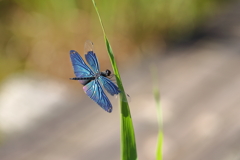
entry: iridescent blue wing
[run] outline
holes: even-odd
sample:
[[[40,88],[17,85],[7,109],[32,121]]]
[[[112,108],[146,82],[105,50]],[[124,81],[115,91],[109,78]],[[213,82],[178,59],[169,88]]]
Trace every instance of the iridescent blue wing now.
[[[85,53],[85,58],[88,63],[93,71],[96,73],[100,72],[99,69],[99,65],[98,60],[94,52],[93,51],[93,44],[92,42],[88,40],[87,42],[86,40],[85,47],[84,49],[86,54]]]
[[[72,50],[70,52],[70,56],[71,60],[75,75],[77,76],[75,77],[81,77],[79,78],[88,77],[93,77],[94,75],[93,71],[89,68],[83,60],[82,58],[76,51]]]
[[[106,111],[110,113],[112,110],[112,106],[108,98],[101,87],[100,83],[96,80],[94,80],[90,82],[83,87],[83,89],[88,96],[93,100]]]
[[[116,94],[116,95],[120,93],[120,91],[118,87],[109,79],[108,78],[103,76],[99,76],[98,79],[107,91],[108,93],[112,95],[112,96]]]
[[[100,72],[99,69],[99,64],[96,56],[94,52],[93,51],[89,51],[86,55],[85,53],[85,58],[88,63],[91,67],[94,72],[96,73]]]

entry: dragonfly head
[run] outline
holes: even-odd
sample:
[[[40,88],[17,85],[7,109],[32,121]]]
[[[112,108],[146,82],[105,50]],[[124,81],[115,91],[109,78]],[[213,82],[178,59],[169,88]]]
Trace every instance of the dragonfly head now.
[[[111,71],[107,69],[105,72],[101,72],[101,76],[107,77],[111,75]]]
[[[107,69],[106,71],[106,75],[109,76],[111,75],[111,71]]]

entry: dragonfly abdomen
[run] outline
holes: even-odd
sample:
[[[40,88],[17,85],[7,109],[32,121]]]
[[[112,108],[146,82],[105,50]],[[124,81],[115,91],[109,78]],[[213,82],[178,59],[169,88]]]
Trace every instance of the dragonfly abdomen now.
[[[94,80],[96,78],[94,77],[73,77],[75,78],[70,78],[70,80]]]

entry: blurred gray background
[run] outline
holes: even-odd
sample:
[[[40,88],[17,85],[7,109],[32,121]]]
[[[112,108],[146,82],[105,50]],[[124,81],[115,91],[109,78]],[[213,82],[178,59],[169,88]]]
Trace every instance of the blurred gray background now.
[[[109,39],[112,45],[120,70],[126,92],[131,96],[130,107],[134,125],[138,152],[138,159],[147,160],[155,160],[155,154],[158,129],[156,108],[152,89],[151,66],[156,66],[159,86],[161,93],[161,104],[163,109],[164,131],[164,147],[163,152],[165,160],[240,160],[240,123],[239,119],[240,111],[240,40],[240,2],[236,0],[228,1],[220,0],[196,0],[190,1],[184,0],[120,1],[96,0]],[[101,70],[111,69],[103,38],[102,31],[91,1],[73,0],[64,1],[50,0],[0,0],[0,160],[75,160],[84,159],[93,160],[120,159],[120,130],[118,98],[110,97],[114,111],[110,114],[103,110],[85,95],[80,84],[76,81],[70,81],[69,78],[74,76],[69,57],[69,50],[74,49],[82,55],[85,41],[90,40],[94,42],[94,49],[100,62]]]

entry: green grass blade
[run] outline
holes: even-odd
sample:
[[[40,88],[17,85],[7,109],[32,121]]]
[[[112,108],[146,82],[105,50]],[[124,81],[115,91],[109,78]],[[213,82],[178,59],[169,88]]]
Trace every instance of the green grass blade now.
[[[152,69],[153,82],[154,88],[153,86],[153,91],[156,104],[158,117],[158,123],[159,127],[158,138],[156,154],[156,160],[162,160],[163,158],[162,150],[163,146],[163,141],[164,137],[163,130],[162,113],[162,110],[160,102],[160,92],[157,84],[156,67],[153,66],[151,69]]]
[[[137,152],[135,138],[134,130],[131,116],[128,102],[127,101],[127,97],[124,90],[121,79],[116,62],[114,56],[111,46],[105,32],[103,24],[97,8],[96,4],[94,0],[92,0],[94,6],[98,16],[102,29],[104,36],[104,38],[106,45],[108,53],[116,79],[118,86],[121,91],[119,101],[120,106],[120,110],[121,116],[120,114],[121,126],[121,159],[124,160],[137,160]]]
[[[159,131],[158,136],[157,148],[156,155],[156,160],[162,160],[163,158],[162,150],[163,148],[162,149],[163,145],[163,132],[161,131]]]

